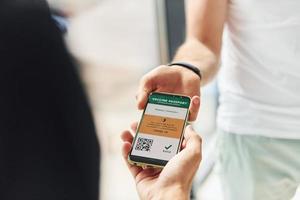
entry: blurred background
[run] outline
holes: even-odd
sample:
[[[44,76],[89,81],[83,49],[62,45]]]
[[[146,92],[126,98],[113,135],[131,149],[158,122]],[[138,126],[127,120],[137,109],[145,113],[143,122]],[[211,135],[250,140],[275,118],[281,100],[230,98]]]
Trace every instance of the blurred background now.
[[[49,0],[51,7],[69,16],[69,22],[68,31],[65,38],[71,52],[78,63],[82,81],[86,89],[92,108],[98,132],[98,136],[102,149],[102,160],[101,199],[138,199],[133,181],[122,159],[120,151],[121,143],[119,135],[124,129],[128,129],[131,122],[140,120],[141,112],[137,111],[135,97],[139,80],[144,74],[158,65],[168,63],[174,54],[178,46],[183,42],[185,26],[184,21],[184,1],[180,0],[71,0]],[[215,200],[222,200],[221,190],[218,175],[218,170],[214,167],[216,154],[215,147],[216,138],[215,123],[218,93],[214,80],[211,84],[202,89],[202,102],[198,120],[194,124],[195,129],[200,133],[203,139],[203,159],[194,184],[194,192],[196,199]]]

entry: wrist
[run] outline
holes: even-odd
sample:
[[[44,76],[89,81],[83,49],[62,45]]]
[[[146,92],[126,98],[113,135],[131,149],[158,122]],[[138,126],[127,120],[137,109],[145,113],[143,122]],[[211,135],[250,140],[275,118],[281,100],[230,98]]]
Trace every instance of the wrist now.
[[[199,82],[199,84],[201,83],[201,79],[200,78],[196,73],[189,69],[181,66],[173,65],[175,66],[170,67],[174,70],[178,72],[180,72],[180,73],[183,77],[183,79],[186,79],[187,78],[193,81],[194,82]]]
[[[200,80],[202,79],[202,75],[200,69],[195,65],[191,63],[183,62],[174,62],[167,65],[170,66],[175,66],[179,67],[184,68],[192,72],[198,76]]]
[[[175,200],[187,200],[189,199],[190,191],[182,186],[178,185],[173,185],[175,186],[166,187],[162,187],[158,188],[158,190],[154,192],[151,198],[149,199],[154,200],[166,200],[170,199]]]

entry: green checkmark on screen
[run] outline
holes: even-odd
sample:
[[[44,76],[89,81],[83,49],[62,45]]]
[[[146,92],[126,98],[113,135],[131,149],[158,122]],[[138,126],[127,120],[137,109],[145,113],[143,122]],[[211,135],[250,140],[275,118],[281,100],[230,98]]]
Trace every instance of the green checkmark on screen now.
[[[171,148],[173,146],[171,145],[167,146],[165,146],[166,151],[167,150]]]

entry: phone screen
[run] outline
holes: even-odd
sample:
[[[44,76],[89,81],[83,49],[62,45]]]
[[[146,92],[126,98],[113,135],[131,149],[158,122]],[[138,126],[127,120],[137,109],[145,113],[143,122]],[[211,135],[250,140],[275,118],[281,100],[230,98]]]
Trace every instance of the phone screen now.
[[[190,97],[160,93],[152,93],[149,97],[143,116],[140,122],[131,152],[131,156],[137,156],[135,160],[160,165],[164,165],[174,156],[180,151],[180,145],[188,113],[190,102]]]

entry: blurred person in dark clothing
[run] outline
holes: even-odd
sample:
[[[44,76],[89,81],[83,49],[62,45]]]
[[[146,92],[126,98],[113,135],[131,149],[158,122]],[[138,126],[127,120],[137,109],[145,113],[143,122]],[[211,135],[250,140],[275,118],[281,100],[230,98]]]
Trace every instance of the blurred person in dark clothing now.
[[[72,59],[68,52],[64,43],[61,31],[53,19],[46,2],[41,0],[9,0],[0,2],[0,90],[1,94],[0,103],[0,200],[95,200],[99,198],[99,181],[100,151],[91,112]],[[143,169],[133,166],[128,166],[136,181],[138,193],[142,199],[156,198],[171,199],[176,195],[177,199],[188,199],[191,183],[201,159],[201,141],[199,137],[192,129],[187,128],[184,148],[163,170]],[[122,133],[123,145],[123,153],[125,160],[131,146],[132,136],[130,132],[126,131]]]
[[[78,75],[71,58],[64,44],[61,32],[53,21],[46,2],[40,0],[20,1],[9,0],[0,2],[0,56],[1,96],[0,113],[1,117],[0,132],[0,200],[41,199],[45,200],[72,199],[98,200],[99,186],[99,147],[91,114],[87,100],[79,80]]]

